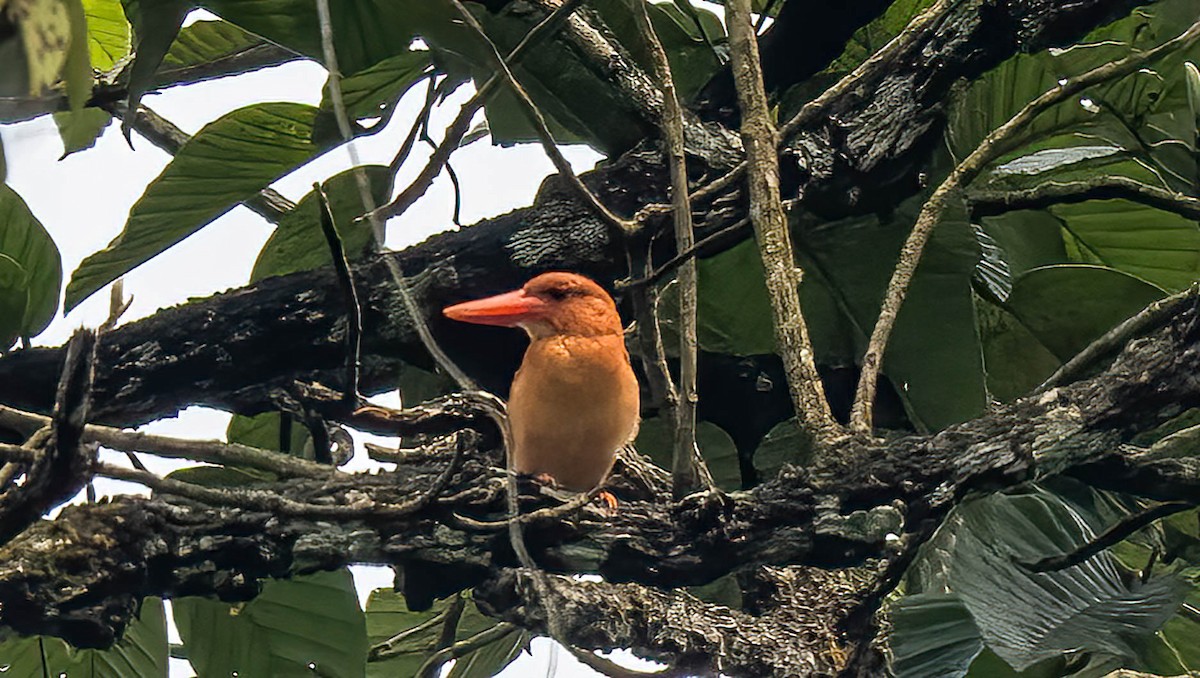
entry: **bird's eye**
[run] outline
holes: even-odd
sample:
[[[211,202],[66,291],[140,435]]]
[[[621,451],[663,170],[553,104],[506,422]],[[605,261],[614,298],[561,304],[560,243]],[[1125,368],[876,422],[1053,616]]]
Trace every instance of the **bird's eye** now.
[[[552,288],[547,291],[547,295],[557,301],[563,301],[569,294],[569,290],[562,288]]]

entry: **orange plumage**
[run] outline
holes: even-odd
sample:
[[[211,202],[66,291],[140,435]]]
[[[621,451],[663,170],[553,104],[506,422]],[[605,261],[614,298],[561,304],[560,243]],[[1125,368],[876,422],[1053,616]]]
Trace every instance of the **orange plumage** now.
[[[473,323],[524,328],[531,340],[512,385],[508,409],[514,439],[513,462],[518,473],[550,475],[563,488],[584,492],[599,485],[612,467],[616,451],[635,435],[639,418],[639,390],[624,343],[623,328],[613,300],[598,284],[581,275],[554,271],[533,278],[517,291],[446,307],[443,312],[448,318]]]

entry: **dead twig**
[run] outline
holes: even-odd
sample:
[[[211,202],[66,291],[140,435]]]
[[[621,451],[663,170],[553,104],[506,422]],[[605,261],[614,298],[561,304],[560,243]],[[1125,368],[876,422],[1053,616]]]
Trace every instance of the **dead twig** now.
[[[402,214],[424,194],[445,166],[450,156],[458,147],[462,139],[469,130],[472,119],[503,80],[497,73],[489,78],[461,108],[455,118],[445,132],[442,140],[418,176],[388,204],[371,212],[367,218],[385,220]],[[515,65],[552,30],[558,27],[584,0],[566,0],[528,33],[504,61],[510,65]],[[391,168],[394,173],[398,169],[399,163],[393,161]],[[406,139],[405,145],[411,149],[411,143]]]
[[[697,335],[698,300],[697,295],[698,274],[695,260],[690,258],[681,263],[676,277],[679,287],[679,339],[680,375],[677,402],[672,410],[674,421],[674,447],[672,461],[673,494],[679,499],[700,486],[701,474],[697,466],[704,463],[699,457],[696,439],[698,394],[697,379],[698,340]],[[633,14],[641,36],[648,48],[655,74],[663,93],[663,113],[660,120],[669,164],[676,244],[676,251],[683,252],[691,250],[695,242],[688,183],[682,106],[678,97],[667,56],[650,20],[647,2],[643,0]]]
[[[333,267],[343,295],[343,300],[346,307],[347,326],[346,333],[346,354],[344,397],[346,404],[351,407],[356,406],[360,400],[359,391],[359,378],[361,366],[360,352],[361,348],[362,320],[361,308],[351,271],[329,202],[322,186],[318,183],[313,183],[313,191],[319,201],[320,225],[330,252]]]
[[[599,218],[614,230],[619,237],[627,236],[637,229],[636,223],[622,218],[611,212],[579,178],[556,144],[541,111],[534,103],[528,93],[513,74],[508,64],[472,13],[458,0],[449,0],[464,23],[486,47],[484,51],[488,60],[515,96],[525,117],[535,129],[545,153],[554,165],[560,176],[572,189],[578,198]]]

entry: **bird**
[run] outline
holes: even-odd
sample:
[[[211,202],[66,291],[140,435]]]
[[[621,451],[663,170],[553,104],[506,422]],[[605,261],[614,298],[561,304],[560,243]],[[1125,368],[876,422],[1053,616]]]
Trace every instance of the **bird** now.
[[[588,492],[600,486],[612,468],[617,451],[636,436],[640,412],[639,388],[624,341],[624,331],[614,300],[599,284],[581,274],[557,271],[537,275],[518,290],[444,307],[444,316],[462,322],[524,329],[530,341],[511,387],[507,408],[514,442],[510,455],[515,472],[554,482],[557,487],[577,492]]]

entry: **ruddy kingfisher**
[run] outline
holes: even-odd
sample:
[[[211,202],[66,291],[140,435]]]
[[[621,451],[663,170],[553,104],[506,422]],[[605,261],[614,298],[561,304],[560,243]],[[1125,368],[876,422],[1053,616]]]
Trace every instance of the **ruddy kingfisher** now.
[[[640,407],[639,388],[626,351],[622,324],[612,297],[596,282],[575,273],[551,272],[534,277],[518,290],[446,307],[443,315],[456,320],[479,324],[523,328],[531,340],[511,387],[508,410],[513,436],[512,460],[516,472],[550,478],[562,488],[583,492],[597,487],[611,470],[618,449],[632,440],[637,430]]]

